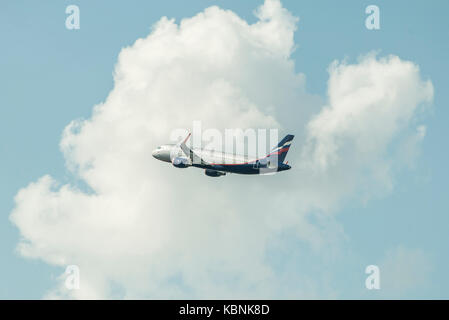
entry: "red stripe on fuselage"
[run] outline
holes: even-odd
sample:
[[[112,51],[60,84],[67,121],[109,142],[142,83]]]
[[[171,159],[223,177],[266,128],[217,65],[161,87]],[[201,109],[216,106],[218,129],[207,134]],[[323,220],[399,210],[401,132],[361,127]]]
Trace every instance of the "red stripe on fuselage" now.
[[[271,153],[263,158],[257,159],[250,162],[241,163],[233,164],[224,164],[212,163],[208,165],[219,165],[223,166],[238,165],[242,165],[249,164],[253,163],[262,159],[264,159],[272,155],[276,154],[280,154],[288,151],[290,146],[288,146],[278,151]]]

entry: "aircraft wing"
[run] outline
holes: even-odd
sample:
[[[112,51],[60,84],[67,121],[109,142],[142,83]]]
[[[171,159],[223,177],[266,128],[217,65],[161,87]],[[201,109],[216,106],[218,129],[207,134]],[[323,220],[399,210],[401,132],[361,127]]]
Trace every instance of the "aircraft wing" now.
[[[191,134],[190,132],[189,134],[186,138],[180,145],[181,150],[184,152],[187,157],[189,157],[190,160],[193,164],[197,164],[205,165],[209,164],[200,157],[192,150],[186,145],[187,140],[190,138]]]

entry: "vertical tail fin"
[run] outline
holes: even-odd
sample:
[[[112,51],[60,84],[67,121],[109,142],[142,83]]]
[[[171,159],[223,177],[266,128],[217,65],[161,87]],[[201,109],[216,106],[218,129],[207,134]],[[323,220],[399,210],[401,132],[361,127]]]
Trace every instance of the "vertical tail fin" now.
[[[294,136],[289,134],[290,135],[285,136],[278,144],[270,153],[268,156],[270,156],[277,155],[279,164],[284,162],[286,156],[289,149]]]

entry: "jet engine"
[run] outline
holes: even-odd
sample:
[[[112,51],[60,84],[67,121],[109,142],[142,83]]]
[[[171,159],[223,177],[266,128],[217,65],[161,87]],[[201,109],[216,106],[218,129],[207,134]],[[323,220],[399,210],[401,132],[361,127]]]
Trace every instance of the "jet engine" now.
[[[206,168],[205,173],[206,175],[212,177],[218,177],[224,175],[226,175],[226,173],[218,171],[207,169]]]
[[[190,165],[188,160],[187,158],[177,157],[175,158],[174,158],[172,162],[173,166],[177,167],[178,168],[186,168]]]

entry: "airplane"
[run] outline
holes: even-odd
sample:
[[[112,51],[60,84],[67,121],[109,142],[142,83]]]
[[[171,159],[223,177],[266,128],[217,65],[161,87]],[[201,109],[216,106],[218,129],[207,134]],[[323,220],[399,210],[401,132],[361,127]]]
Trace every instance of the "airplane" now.
[[[191,134],[189,133],[185,140],[178,144],[171,144],[161,145],[152,152],[153,157],[161,161],[169,162],[177,168],[182,168],[195,167],[205,169],[205,175],[212,177],[218,177],[226,175],[226,173],[247,174],[263,174],[283,171],[292,169],[288,162],[284,163],[285,158],[295,135],[287,135],[265,157],[259,159],[213,151],[202,149],[190,149],[186,144]]]

